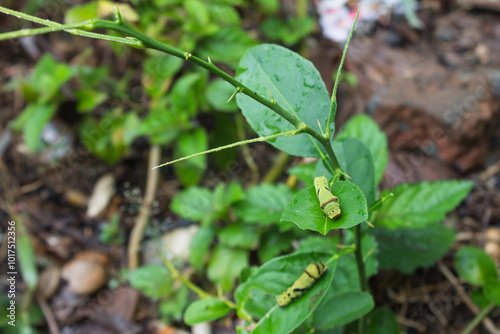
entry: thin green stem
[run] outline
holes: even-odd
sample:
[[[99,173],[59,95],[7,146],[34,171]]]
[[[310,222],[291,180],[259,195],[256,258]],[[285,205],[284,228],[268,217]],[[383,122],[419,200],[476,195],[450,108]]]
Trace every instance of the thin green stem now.
[[[0,6],[0,12],[17,17],[19,18],[46,26],[54,28],[54,30],[45,30],[42,28],[32,29],[22,29],[17,31],[0,34],[0,40],[23,37],[49,33],[55,31],[64,31],[71,34],[81,36],[115,42],[131,46],[137,48],[144,48],[143,44],[138,40],[95,33],[90,32],[80,29],[88,29],[87,25],[92,21],[84,22],[76,25],[63,25],[53,21],[43,19],[20,12],[16,11]],[[26,33],[27,30],[33,31],[33,33]]]
[[[336,95],[341,73],[346,56],[349,44],[351,40],[355,25],[357,21],[360,11],[358,10],[349,35],[346,44],[344,48],[343,53],[339,67],[337,73],[331,98],[331,104],[327,120],[326,127],[326,132],[325,137],[329,139],[331,134],[331,130],[330,129],[332,120],[334,120],[336,114],[337,108]]]
[[[292,135],[297,133],[296,129],[283,132],[273,135],[246,140],[241,141],[233,143],[223,146],[212,149],[187,156],[165,163],[157,166],[152,169],[158,168],[175,163],[192,158],[198,156],[207,154],[215,152],[234,147],[251,143],[257,142],[261,142],[287,135]]]
[[[462,332],[461,334],[468,334],[472,332],[479,324],[491,311],[497,307],[496,303],[491,303],[488,305],[479,312],[475,317],[467,326]]]
[[[390,198],[394,196],[394,194],[392,193],[390,193],[388,194],[382,198],[381,198],[371,205],[368,209],[368,213],[370,213],[376,210],[383,205],[384,202]]]
[[[288,163],[290,160],[290,155],[283,151],[281,151],[276,157],[271,167],[263,178],[261,183],[272,183],[276,181],[283,173],[284,169],[287,167]]]
[[[80,23],[78,24],[66,25],[62,25],[58,27],[54,26],[40,28],[32,29],[23,29],[15,31],[0,34],[0,41],[24,37],[32,36],[60,31],[77,28],[79,28],[83,25]]]
[[[296,134],[302,133],[306,133],[318,140],[325,149],[332,163],[334,169],[340,169],[337,159],[330,145],[329,140],[304,123],[298,118],[276,103],[261,96],[228,74],[216,67],[210,60],[206,61],[156,40],[140,32],[125,22],[122,18],[118,10],[116,10],[117,21],[112,21],[97,19],[82,23],[81,29],[89,30],[98,29],[108,29],[120,32],[126,36],[134,38],[136,40],[130,40],[126,38],[116,38],[116,37],[92,33],[78,29],[63,29],[67,32],[78,35],[124,43],[137,47],[154,49],[189,61],[215,74],[235,87],[235,91],[246,95],[272,110],[285,119],[297,129]],[[0,12],[15,16],[19,18],[45,25],[60,28],[61,24],[29,15],[2,7],[0,7]]]
[[[116,22],[98,19],[93,21],[93,28],[103,28],[118,31],[127,36],[133,37],[143,42],[145,47],[161,51],[186,60],[208,70],[228,82],[240,93],[242,93],[250,97],[269,108],[288,121],[297,129],[301,128],[302,121],[277,104],[261,96],[228,74],[218,68],[210,61],[205,61],[187,52],[185,52],[160,42],[140,32],[122,20]]]
[[[354,231],[355,233],[355,243],[356,247],[355,250],[355,254],[358,272],[359,276],[359,280],[361,291],[368,291],[365,269],[362,252],[361,237],[361,224],[357,224]],[[358,324],[358,334],[363,334],[365,330],[366,324],[365,318],[364,316],[359,319]]]
[[[320,142],[325,149],[335,170],[341,168],[328,140],[323,136],[304,123],[298,118],[293,115],[277,104],[259,95],[228,74],[216,67],[210,60],[207,62],[186,52],[182,51],[160,42],[138,31],[120,19],[116,22],[101,20],[97,20],[93,21],[94,28],[104,28],[119,31],[125,35],[133,37],[143,42],[144,46],[150,48],[170,54],[177,57],[182,58],[208,70],[223,79],[235,87],[236,91],[244,94],[248,96],[272,110],[285,119],[290,123],[298,130],[297,134],[305,132]]]
[[[171,278],[178,280],[194,292],[201,298],[218,298],[231,308],[236,309],[237,305],[230,301],[224,298],[216,297],[205,291],[184,277],[180,273],[170,261],[166,257],[159,255],[162,261],[171,273]]]

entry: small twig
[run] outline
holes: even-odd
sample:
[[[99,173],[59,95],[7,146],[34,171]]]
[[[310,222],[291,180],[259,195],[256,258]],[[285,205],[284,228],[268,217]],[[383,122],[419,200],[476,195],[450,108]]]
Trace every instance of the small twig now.
[[[36,190],[44,185],[44,180],[42,179],[40,179],[32,183],[24,185],[19,188],[19,195],[22,195]]]
[[[281,133],[276,134],[268,136],[255,138],[253,139],[245,140],[222,146],[216,148],[186,156],[154,167],[152,168],[154,169],[158,168],[192,158],[198,156],[216,152],[230,148],[256,142],[262,142],[279,137],[284,136],[293,135],[298,131],[293,130],[289,130]]]
[[[401,316],[397,316],[396,319],[398,323],[404,326],[415,328],[419,333],[423,332],[426,328],[426,325],[420,322],[412,320],[406,318]]]
[[[365,266],[363,261],[362,248],[362,244],[361,240],[362,236],[361,227],[361,223],[354,227],[355,237],[355,245],[356,243],[355,253],[357,268],[359,276],[359,280],[361,291],[368,292],[368,288],[365,270]],[[362,315],[362,317],[358,319],[358,333],[363,334],[365,330],[366,326],[366,317]]]
[[[479,175],[480,180],[484,182],[492,176],[500,172],[500,161],[489,167]]]
[[[485,319],[486,315],[490,312],[496,307],[496,303],[491,303],[480,311],[476,316],[468,325],[462,332],[462,334],[467,334],[471,333],[474,329],[476,327],[477,327],[482,320]]]
[[[258,167],[253,158],[250,151],[248,144],[244,144],[241,146],[241,150],[246,163],[250,169],[251,173],[251,177],[250,186],[254,185],[258,182],[259,176],[259,171]],[[242,115],[238,113],[235,117],[236,122],[237,136],[239,141],[243,141],[246,140],[246,137]]]
[[[160,160],[160,155],[161,151],[159,145],[154,145],[150,147],[149,155],[148,170],[146,187],[144,199],[140,209],[139,214],[132,230],[129,243],[128,249],[129,269],[133,269],[137,268],[139,263],[138,256],[141,240],[142,242],[143,232],[150,214],[152,204],[155,198],[159,175],[159,170],[152,167],[157,166]]]
[[[90,32],[74,28],[79,27],[83,28],[92,21],[85,22],[75,25],[63,25],[53,21],[43,19],[20,12],[12,10],[8,8],[0,6],[0,12],[42,25],[50,27],[49,28],[27,29],[0,34],[0,40],[4,38],[13,38],[29,36],[40,34],[48,33],[61,30],[71,34],[81,36],[98,39],[121,43],[138,48],[143,48],[142,42],[132,39],[107,35]]]
[[[440,261],[438,261],[438,267],[443,275],[449,280],[458,293],[461,299],[467,307],[471,310],[473,314],[477,315],[481,312],[480,308],[475,304],[472,301],[469,296],[461,285],[458,280],[448,268]],[[495,326],[492,320],[488,317],[484,317],[482,321],[487,329],[493,334],[500,334],[500,330]]]
[[[43,313],[46,320],[51,334],[59,334],[61,333],[58,326],[57,322],[52,311],[44,298],[43,298],[37,294],[36,299]]]
[[[262,181],[262,183],[272,183],[278,179],[281,175],[286,167],[290,159],[290,155],[285,152],[282,151],[281,150],[275,159],[273,164],[264,177]]]

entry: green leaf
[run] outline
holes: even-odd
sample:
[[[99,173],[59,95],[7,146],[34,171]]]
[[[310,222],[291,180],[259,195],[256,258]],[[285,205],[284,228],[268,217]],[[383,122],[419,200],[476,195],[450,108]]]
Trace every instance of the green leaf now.
[[[220,28],[211,22],[210,14],[209,9],[209,4],[203,1],[199,0],[186,0],[181,3],[189,16],[184,18],[185,22],[183,28],[182,26],[182,31],[186,32],[193,33],[200,36],[213,34]]]
[[[144,295],[154,300],[158,300],[163,297],[167,296],[171,294],[173,281],[170,277],[167,268],[157,265],[149,265],[145,266],[142,266],[127,273],[127,277],[132,287],[142,291]]]
[[[139,120],[137,113],[133,112],[124,114],[119,110],[114,110],[106,113],[99,123],[94,120],[91,116],[86,117],[80,125],[80,136],[86,148],[94,154],[109,163],[114,163],[127,153],[131,144],[138,134]]]
[[[190,247],[189,260],[192,266],[199,270],[203,267],[204,261],[209,251],[211,243],[214,239],[215,235],[215,230],[211,227],[201,227],[197,232],[193,238],[191,242]]]
[[[234,98],[228,102],[229,98],[231,97],[235,90],[233,86],[227,82],[222,80],[213,80],[208,86],[206,92],[206,98],[208,103],[215,109],[219,111],[230,112],[235,112],[238,108],[236,102]]]
[[[369,150],[362,142],[354,138],[346,138],[348,139],[333,142],[332,148],[336,154],[342,169],[351,177],[350,181],[358,186],[365,195],[368,207],[374,202],[376,189],[373,159]]]
[[[184,317],[184,321],[186,324],[191,326],[198,323],[205,322],[209,322],[223,317],[227,315],[231,309],[230,307],[218,298],[204,298],[196,301],[190,304],[186,310]]]
[[[248,35],[245,31],[235,27],[228,27],[219,30],[214,34],[199,41],[197,46],[196,53],[200,58],[209,58],[215,62],[221,62],[227,64],[233,68],[237,67],[240,60],[247,50],[257,45],[257,42]],[[228,96],[225,101],[227,101]]]
[[[299,228],[316,231],[325,235],[332,229],[343,228],[350,228],[368,219],[366,200],[360,189],[355,185],[347,181],[335,182],[331,189],[332,193],[339,199],[340,206],[342,214],[338,219],[333,220],[327,217],[321,209],[313,186],[308,187],[295,194],[283,213],[281,220],[283,222],[294,222]]]
[[[108,222],[104,222],[100,227],[101,230],[99,234],[99,241],[105,244],[119,246],[123,244],[124,240],[124,233],[119,224],[120,220],[120,216],[118,213],[114,213]]]
[[[329,255],[325,253],[299,253],[273,259],[262,266],[247,280],[237,289],[236,294],[240,316],[248,313],[259,314],[263,316],[253,331],[254,334],[265,333],[290,333],[308,317],[321,301],[332,281],[336,265],[336,260],[328,261]],[[308,264],[325,260],[328,267],[326,273],[302,296],[285,308],[279,308],[276,303],[275,297],[283,292],[299,278]]]
[[[208,8],[210,15],[211,21],[221,27],[237,27],[241,25],[241,19],[238,10],[234,6],[234,4],[224,4],[222,0],[215,3],[210,1]]]
[[[282,213],[293,194],[293,192],[284,184],[273,185],[271,184],[261,184],[248,189],[245,194],[245,199],[235,205],[235,211],[237,216],[241,218],[244,222],[251,223],[258,223],[262,225],[267,225],[279,222]]]
[[[314,252],[312,251],[321,252],[326,252],[331,254],[335,254],[337,250],[337,246],[339,245],[339,235],[335,236],[331,237],[331,236],[326,237],[322,236],[315,235],[302,239],[300,244],[296,251],[297,252]]]
[[[480,248],[472,246],[464,246],[456,253],[454,261],[455,269],[459,275],[462,278],[469,283],[478,286],[483,286],[490,281],[498,281],[498,274],[494,260]]]
[[[384,132],[380,130],[379,126],[375,123],[371,117],[361,114],[351,118],[344,127],[337,135],[336,140],[341,140],[352,137],[360,140],[363,144],[367,146],[372,156],[375,169],[375,183],[378,184],[382,179],[388,160],[388,148],[387,137]]]
[[[163,95],[167,90],[173,77],[181,68],[183,63],[182,59],[169,55],[162,54],[149,57],[147,57],[143,65],[144,69],[142,76],[142,83],[147,93],[153,98],[157,98]]]
[[[168,98],[163,98],[150,108],[150,112],[147,116],[141,123],[138,130],[138,134],[150,137],[153,143],[161,145],[167,145],[176,139],[183,130],[191,130],[193,127],[189,119],[188,111],[183,109],[174,111],[168,106]]]
[[[231,182],[227,187],[223,184],[218,184],[214,192],[214,207],[220,212],[225,212],[232,204],[237,202],[243,199],[244,193],[241,185],[235,182]]]
[[[30,79],[31,86],[38,94],[38,98],[37,102],[43,104],[52,104],[57,97],[60,87],[72,77],[74,73],[73,69],[67,65],[57,63],[53,57],[46,53],[38,62],[36,67]]]
[[[238,136],[234,118],[229,114],[221,113],[214,114],[215,127],[209,131],[210,139],[210,147],[218,147],[227,145],[238,141]],[[210,160],[214,162],[220,170],[224,172],[233,173],[237,169],[239,169],[239,165],[234,164],[238,157],[238,147],[233,147],[231,148],[211,153],[210,156]],[[210,180],[214,183],[219,182],[219,176]]]
[[[492,302],[500,306],[500,281],[496,280],[498,281],[491,281],[486,283],[484,287],[484,294],[487,299]]]
[[[216,188],[213,193],[209,189],[193,186],[177,194],[174,198],[171,204],[171,209],[180,216],[195,221],[200,221],[206,223],[211,222],[216,219],[223,217],[227,212],[228,207],[233,203],[241,199],[243,195],[241,185],[234,183],[230,183],[227,187],[223,184],[219,184]]]
[[[310,17],[294,17],[290,18],[285,21],[279,18],[272,17],[263,22],[260,27],[264,34],[272,40],[281,41],[288,46],[294,45],[304,37],[310,34],[314,29],[316,22],[314,18]]]
[[[483,289],[484,288],[480,288],[475,290],[470,291],[469,295],[471,299],[475,304],[481,308],[484,308],[488,306],[491,302],[485,295]]]
[[[282,252],[292,248],[293,234],[289,232],[280,232],[276,229],[271,229],[262,236],[258,250],[257,254],[260,261],[262,263],[266,262],[277,256]]]
[[[325,298],[313,315],[313,327],[322,330],[329,329],[345,325],[357,319],[371,311],[374,306],[374,302],[370,293],[357,291],[348,291],[348,292],[337,294],[328,300]]]
[[[74,93],[78,100],[77,105],[77,112],[86,112],[91,111],[106,100],[108,96],[107,93],[90,89],[81,89],[83,90],[78,90],[74,92]]]
[[[34,153],[42,148],[41,135],[44,127],[54,115],[57,109],[57,104],[36,104],[29,104],[22,112],[18,119],[14,123],[15,128],[22,127],[24,140],[29,149]]]
[[[203,96],[203,92],[208,75],[208,72],[201,72],[198,70],[196,72],[185,74],[177,80],[173,86],[169,96],[169,100],[172,110],[169,112],[178,113],[186,113],[190,116],[194,116],[196,115]]]
[[[264,98],[269,99],[271,94],[278,104],[290,113],[296,116],[313,129],[319,133],[318,119],[321,123],[326,119],[330,106],[329,95],[319,73],[312,63],[293,52],[277,45],[263,44],[248,50],[241,60],[237,72],[237,79]],[[294,129],[292,125],[272,111],[254,100],[242,94],[237,94],[237,102],[251,127],[261,136],[267,136],[280,133],[287,130]],[[300,134],[289,137],[279,137],[269,143],[275,147],[292,155],[307,157],[320,157],[316,141],[307,135]],[[332,121],[331,128],[334,132],[334,125]]]
[[[221,245],[217,245],[214,250],[207,268],[207,273],[210,280],[220,285],[223,291],[227,291],[231,290],[235,280],[239,275],[242,269],[249,266],[248,253],[246,250],[228,248],[228,247]]]
[[[359,275],[357,268],[357,263],[354,253],[346,254],[340,257],[337,266],[335,279],[332,283],[332,286],[325,299],[329,299],[338,294],[350,291],[361,291]],[[370,277],[377,273],[378,267],[377,260],[375,256],[378,252],[376,243],[372,236],[368,235],[363,235],[362,240],[362,253],[367,277]],[[354,247],[353,233],[348,233],[345,245],[349,245],[351,241],[350,247]]]
[[[89,66],[80,66],[75,69],[75,74],[82,89],[87,90],[95,89],[101,82],[105,81],[110,80],[110,68],[106,66],[93,67]],[[126,75],[123,79],[127,79]],[[114,79],[110,82],[114,83]]]
[[[474,184],[469,181],[464,181],[452,180],[450,181],[422,182],[414,184],[403,184],[386,193],[390,192],[395,193],[393,197],[388,199],[377,213],[375,217],[375,225],[393,228],[407,227],[416,228],[422,227],[434,222],[438,222],[442,220],[448,212],[455,208],[466,196]]]
[[[96,18],[97,18],[98,14],[98,1],[93,1],[80,5],[74,6],[70,8],[65,12],[64,19],[64,24],[75,24],[79,23]]]
[[[17,253],[19,262],[19,266],[24,282],[32,292],[36,288],[38,279],[38,274],[36,265],[35,260],[35,255],[33,247],[28,234],[24,233],[19,233],[17,244]]]
[[[218,235],[221,243],[229,247],[238,248],[249,249],[254,249],[257,247],[259,240],[259,235],[256,229],[255,225],[251,226],[238,223],[240,224],[233,224],[226,227],[221,230]]]
[[[260,11],[264,13],[274,14],[278,12],[280,8],[280,1],[278,0],[257,0],[256,2],[258,3]]]
[[[186,286],[182,285],[177,291],[172,291],[166,299],[161,301],[159,305],[159,313],[160,311],[162,321],[170,323],[172,320],[178,321],[182,320],[183,311],[187,304],[189,299],[189,291]]]
[[[201,155],[174,164],[174,170],[181,182],[186,187],[197,184],[201,179],[207,167],[207,159],[206,155]],[[174,152],[174,158],[176,159],[204,151],[208,149],[208,140],[206,132],[204,128],[197,128],[191,132],[182,134],[178,139],[178,144]]]
[[[402,228],[395,230],[377,226],[372,232],[376,238],[379,246],[379,253],[378,258],[382,269],[389,269],[394,268],[405,274],[412,274],[417,268],[432,266],[436,261],[444,256],[453,243],[455,234],[451,229],[439,224],[434,224],[419,228]]]
[[[178,193],[172,201],[171,206],[172,211],[173,211],[181,217],[195,221],[211,221],[216,218],[216,213],[213,206],[213,196],[209,189],[198,187],[190,187],[188,189]]]
[[[288,173],[295,176],[301,181],[303,182],[305,186],[312,186],[314,183],[316,164],[312,163],[311,164],[307,164],[299,165],[293,167],[288,170]]]
[[[366,323],[367,323],[366,329],[366,333],[373,334],[400,334],[401,332],[395,315],[389,308],[385,307],[380,307],[382,308],[377,308],[370,313],[367,317]]]

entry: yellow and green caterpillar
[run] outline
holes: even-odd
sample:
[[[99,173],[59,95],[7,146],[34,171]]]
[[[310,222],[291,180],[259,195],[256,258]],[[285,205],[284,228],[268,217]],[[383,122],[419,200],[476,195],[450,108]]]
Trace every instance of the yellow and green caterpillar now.
[[[341,216],[341,212],[338,198],[332,194],[329,188],[328,180],[323,176],[319,177],[315,177],[314,182],[315,189],[318,200],[319,200],[321,209],[327,214],[330,219],[335,219]]]
[[[277,303],[279,307],[283,308],[287,306],[295,300],[301,297],[307,290],[311,288],[314,284],[326,271],[328,267],[326,266],[324,262],[319,262],[317,263],[312,263],[308,265],[299,279],[294,282],[292,286],[282,293],[276,298]]]

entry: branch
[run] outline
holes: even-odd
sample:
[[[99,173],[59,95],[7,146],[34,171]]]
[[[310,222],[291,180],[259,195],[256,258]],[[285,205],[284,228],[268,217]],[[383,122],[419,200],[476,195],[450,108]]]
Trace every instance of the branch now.
[[[287,135],[293,135],[297,133],[296,129],[283,132],[273,135],[246,140],[241,141],[233,143],[205,151],[197,153],[177,159],[160,165],[154,167],[153,169],[159,168],[165,166],[189,159],[197,156],[204,155],[215,152],[234,147],[251,143],[257,142],[261,142]]]
[[[343,64],[346,57],[347,52],[354,29],[356,23],[360,12],[360,10],[358,10],[345,46],[343,52],[343,53],[339,67],[337,71],[336,77],[332,94],[331,99],[331,104],[329,114],[327,120],[326,127],[325,132],[326,130],[325,136],[328,140],[330,137],[330,125],[336,114],[337,108],[336,96],[338,84],[340,80],[340,76],[342,71]]]
[[[53,21],[43,19],[20,12],[16,11],[0,6],[0,12],[49,27],[51,28],[24,29],[12,32],[0,34],[0,40],[3,40],[17,38],[31,36],[53,32],[58,31],[64,31],[69,33],[75,35],[125,44],[137,48],[144,48],[144,45],[140,41],[133,39],[112,36],[84,31],[85,30],[91,30],[91,21],[89,21],[77,24],[67,25],[63,25]]]

